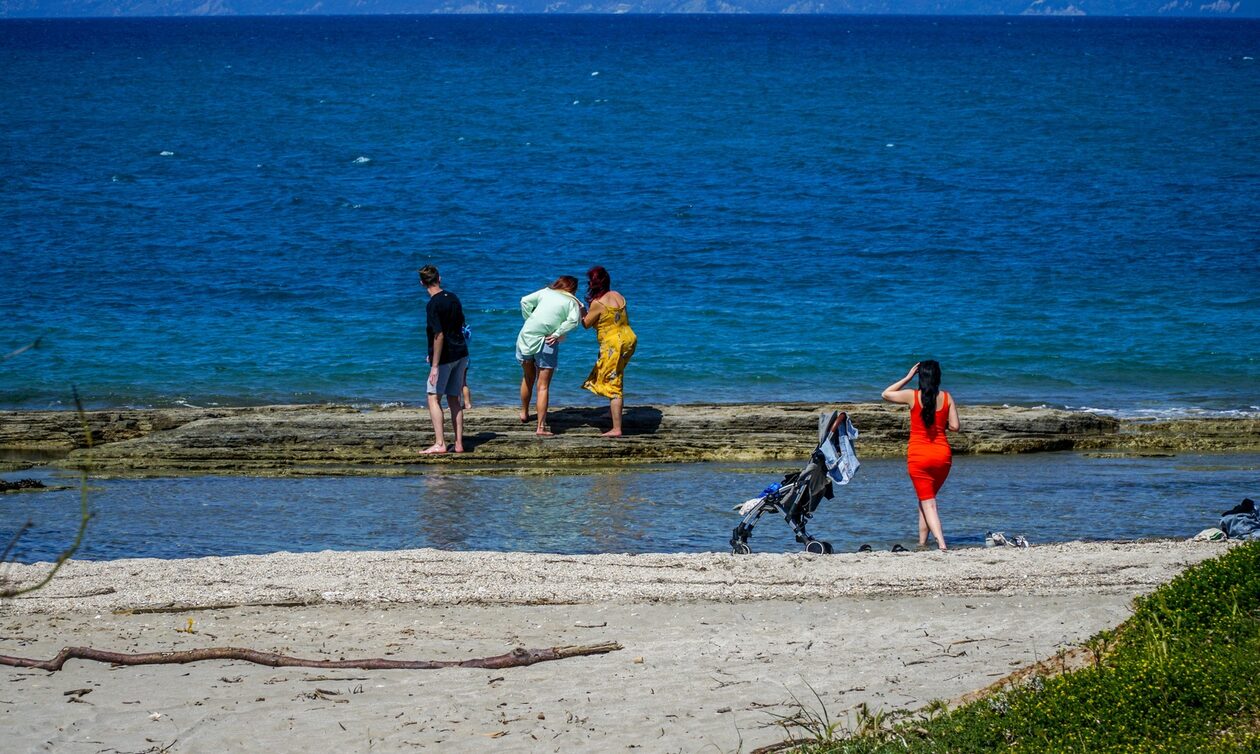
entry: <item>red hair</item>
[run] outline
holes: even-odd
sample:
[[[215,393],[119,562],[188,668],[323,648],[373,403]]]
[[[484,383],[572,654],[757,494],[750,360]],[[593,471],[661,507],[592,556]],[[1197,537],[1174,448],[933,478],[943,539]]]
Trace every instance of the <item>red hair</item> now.
[[[609,274],[603,266],[596,265],[592,267],[587,271],[588,287],[586,298],[588,305],[610,291],[611,287],[611,282]]]

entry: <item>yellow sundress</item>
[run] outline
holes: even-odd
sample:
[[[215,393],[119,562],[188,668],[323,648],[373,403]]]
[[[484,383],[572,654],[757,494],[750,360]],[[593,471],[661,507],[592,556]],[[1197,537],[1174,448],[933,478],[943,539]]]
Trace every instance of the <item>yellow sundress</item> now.
[[[623,396],[623,376],[625,367],[635,351],[638,338],[631,328],[626,307],[611,307],[605,306],[596,325],[596,330],[599,347],[599,356],[587,379],[583,384],[584,388],[598,395],[609,398],[618,398]]]

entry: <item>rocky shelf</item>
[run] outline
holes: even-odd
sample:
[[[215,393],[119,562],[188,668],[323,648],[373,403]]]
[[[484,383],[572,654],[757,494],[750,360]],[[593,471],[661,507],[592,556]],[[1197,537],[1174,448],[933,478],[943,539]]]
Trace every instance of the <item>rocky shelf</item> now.
[[[425,408],[383,408],[368,410],[336,405],[282,406],[210,409],[194,408],[92,411],[83,416],[67,411],[0,411],[0,458],[7,469],[47,464],[67,468],[89,468],[96,474],[172,475],[205,473],[277,476],[303,474],[413,474],[433,470],[550,474],[637,464],[708,461],[775,461],[804,459],[813,447],[819,411],[846,409],[861,432],[857,447],[862,458],[902,456],[908,433],[908,409],[886,404],[697,404],[630,407],[625,414],[625,438],[609,439],[598,436],[608,426],[605,408],[561,407],[550,414],[555,438],[535,438],[532,423],[523,425],[512,407],[478,407],[466,413],[465,453],[426,457],[417,452],[432,443],[432,427]],[[1120,420],[1083,412],[1007,406],[965,406],[962,432],[951,437],[956,453],[1017,453],[1076,450],[1147,454],[1184,451],[1260,450],[1260,419]]]

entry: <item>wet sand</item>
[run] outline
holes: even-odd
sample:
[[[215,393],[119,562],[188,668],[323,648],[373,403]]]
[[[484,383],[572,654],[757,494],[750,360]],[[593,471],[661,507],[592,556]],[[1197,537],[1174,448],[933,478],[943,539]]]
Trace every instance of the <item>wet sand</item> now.
[[[1125,619],[1134,596],[1148,592],[1188,565],[1224,551],[1220,543],[1074,543],[1033,548],[835,555],[612,555],[574,556],[416,551],[70,563],[44,592],[0,604],[0,653],[48,658],[66,644],[134,652],[234,645],[315,658],[368,657],[451,659],[499,654],[514,646],[543,647],[617,641],[622,651],[502,670],[342,671],[268,667],[228,661],[122,668],[74,660],[58,673],[1,667],[0,714],[14,750],[101,751],[337,750],[542,751],[747,751],[785,738],[775,716],[792,714],[794,698],[843,719],[860,703],[890,711],[958,697]],[[47,566],[10,566],[9,577],[30,580]]]

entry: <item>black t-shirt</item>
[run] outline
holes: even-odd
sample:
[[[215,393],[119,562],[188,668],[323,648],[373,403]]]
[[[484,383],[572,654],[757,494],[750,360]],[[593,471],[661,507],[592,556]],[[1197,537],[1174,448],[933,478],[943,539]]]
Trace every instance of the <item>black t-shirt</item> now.
[[[453,293],[443,290],[430,298],[426,308],[428,353],[432,363],[434,339],[439,332],[444,334],[444,347],[438,364],[446,364],[468,356],[468,350],[463,331],[465,320],[460,301]]]

